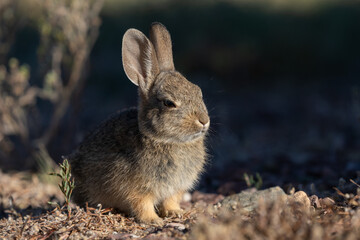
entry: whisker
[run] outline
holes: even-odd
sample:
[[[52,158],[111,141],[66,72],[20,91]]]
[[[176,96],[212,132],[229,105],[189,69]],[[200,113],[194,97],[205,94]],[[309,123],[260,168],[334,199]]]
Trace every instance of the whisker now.
[[[210,113],[215,110],[217,109],[214,107],[208,110],[209,112]]]

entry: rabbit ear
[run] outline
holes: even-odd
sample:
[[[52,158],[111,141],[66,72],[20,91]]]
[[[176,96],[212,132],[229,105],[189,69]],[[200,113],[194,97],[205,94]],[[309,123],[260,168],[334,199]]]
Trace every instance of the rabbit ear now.
[[[123,65],[125,72],[127,76],[134,84],[139,86],[142,91],[145,92],[149,89],[155,77],[159,72],[158,62],[156,58],[156,54],[154,48],[152,44],[149,40],[143,33],[138,30],[134,29],[128,29],[124,35],[122,43],[122,55]]]
[[[151,25],[150,32],[150,39],[155,48],[158,62],[159,62],[159,66],[161,71],[171,71],[175,70],[173,60],[172,48],[172,44],[170,35],[165,26],[160,23],[156,22]]]

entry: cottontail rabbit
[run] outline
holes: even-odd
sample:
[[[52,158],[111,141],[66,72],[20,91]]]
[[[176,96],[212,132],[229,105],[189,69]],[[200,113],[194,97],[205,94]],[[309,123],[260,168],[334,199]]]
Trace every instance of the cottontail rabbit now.
[[[92,205],[100,203],[106,207],[113,207],[127,213],[134,215],[139,221],[147,223],[162,223],[155,210],[162,216],[180,215],[181,211],[179,204],[182,194],[193,187],[202,171],[205,162],[206,152],[204,141],[210,122],[207,110],[202,98],[202,91],[197,85],[190,83],[187,79],[174,69],[170,34],[161,23],[152,23],[150,31],[150,40],[141,32],[135,29],[129,29],[124,35],[122,45],[122,54],[123,66],[127,76],[138,87],[139,101],[138,107],[115,114],[111,118],[99,125],[97,129],[86,137],[75,152],[69,156],[76,185],[73,196],[73,200],[81,205],[87,202]]]

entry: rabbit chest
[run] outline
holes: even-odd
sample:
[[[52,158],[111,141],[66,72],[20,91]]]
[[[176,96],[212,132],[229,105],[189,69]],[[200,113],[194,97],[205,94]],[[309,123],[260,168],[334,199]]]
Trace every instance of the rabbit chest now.
[[[203,169],[205,161],[205,152],[202,138],[196,141],[191,143],[175,145],[170,144],[168,145],[163,145],[153,146],[142,153],[139,166],[140,166],[141,175],[145,177],[146,188],[154,194],[159,201],[172,195],[180,191],[185,191],[191,189],[197,181]]]

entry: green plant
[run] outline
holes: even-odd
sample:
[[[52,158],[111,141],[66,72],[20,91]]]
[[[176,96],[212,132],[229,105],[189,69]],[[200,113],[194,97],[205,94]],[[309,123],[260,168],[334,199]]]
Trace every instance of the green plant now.
[[[248,187],[255,187],[256,189],[260,189],[263,183],[263,181],[259,173],[256,173],[256,180],[252,174],[248,175],[247,173],[244,173],[244,179]]]
[[[72,193],[75,186],[75,182],[73,178],[71,178],[71,167],[67,159],[65,157],[62,164],[60,162],[60,165],[59,163],[60,169],[59,173],[50,173],[50,175],[58,176],[60,178],[61,182],[59,185],[59,187],[63,194],[64,194],[65,200],[64,206],[67,207],[68,213],[68,217],[70,218],[71,213],[71,209],[70,205],[69,205]],[[57,203],[49,202],[49,204],[55,204],[59,206]]]

